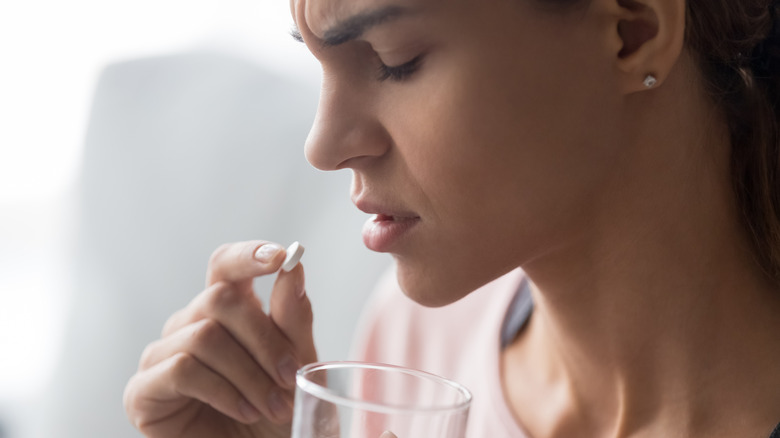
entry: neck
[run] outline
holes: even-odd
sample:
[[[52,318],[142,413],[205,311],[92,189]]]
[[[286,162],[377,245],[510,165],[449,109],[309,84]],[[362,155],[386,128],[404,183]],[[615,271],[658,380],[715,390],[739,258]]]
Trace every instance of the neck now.
[[[690,132],[690,126],[713,126],[704,120],[686,120],[667,110],[644,122],[649,129],[626,141],[631,144],[610,183],[594,204],[596,213],[584,219],[583,234],[568,236],[557,250],[522,265],[534,284],[535,313],[525,334],[519,341],[537,356],[528,359],[532,374],[555,388],[551,393],[560,395],[539,420],[547,430],[538,436],[566,435],[569,426],[582,430],[584,423],[593,433],[586,436],[627,436],[641,430],[652,436],[749,436],[743,424],[722,424],[729,421],[744,420],[737,411],[743,409],[767,435],[779,412],[767,412],[767,407],[780,405],[780,384],[773,370],[780,359],[777,334],[780,330],[780,293],[755,262],[729,186],[728,148],[726,132]],[[694,117],[706,117],[706,105],[683,112]]]

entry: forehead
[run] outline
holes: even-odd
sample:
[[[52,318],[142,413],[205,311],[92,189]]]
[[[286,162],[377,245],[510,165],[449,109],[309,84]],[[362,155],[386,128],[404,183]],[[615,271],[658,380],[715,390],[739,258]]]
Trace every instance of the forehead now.
[[[291,10],[297,26],[307,28],[316,35],[322,35],[325,31],[345,19],[366,11],[391,6],[398,6],[406,8],[416,7],[431,0],[290,0]]]

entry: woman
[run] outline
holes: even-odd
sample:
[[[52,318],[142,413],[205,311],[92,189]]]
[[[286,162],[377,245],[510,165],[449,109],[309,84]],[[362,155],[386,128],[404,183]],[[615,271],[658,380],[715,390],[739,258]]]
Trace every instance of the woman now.
[[[772,0],[293,0],[290,5],[300,38],[321,62],[324,74],[320,107],[306,146],[307,160],[322,170],[352,169],[355,206],[376,216],[363,229],[367,247],[394,255],[397,283],[408,298],[433,309],[423,309],[388,291],[367,314],[367,327],[357,349],[363,357],[417,366],[462,381],[475,392],[469,431],[470,437],[767,437],[780,419],[780,203],[777,187],[779,142],[777,125],[779,20]],[[294,368],[316,359],[302,268],[278,275],[267,316],[251,293],[251,278],[277,271],[284,253],[275,244],[253,241],[221,247],[210,260],[207,289],[167,323],[162,339],[150,345],[126,391],[125,404],[130,418],[149,437],[200,436],[288,436]]]

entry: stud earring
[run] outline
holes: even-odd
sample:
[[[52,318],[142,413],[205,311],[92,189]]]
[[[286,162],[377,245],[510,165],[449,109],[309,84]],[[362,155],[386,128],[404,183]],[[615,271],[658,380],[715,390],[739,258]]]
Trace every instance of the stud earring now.
[[[655,76],[651,74],[648,74],[644,80],[643,83],[646,88],[652,88],[657,84],[657,80]]]

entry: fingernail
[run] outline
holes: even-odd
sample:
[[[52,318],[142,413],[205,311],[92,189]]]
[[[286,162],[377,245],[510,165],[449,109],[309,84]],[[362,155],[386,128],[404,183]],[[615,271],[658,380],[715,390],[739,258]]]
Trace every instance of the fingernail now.
[[[295,387],[296,381],[296,375],[298,368],[297,362],[292,357],[288,356],[281,360],[278,365],[278,371],[280,376],[282,380],[287,386],[291,388]]]
[[[260,418],[262,414],[248,402],[243,399],[239,401],[239,410],[244,419],[250,422],[255,422]]]
[[[256,250],[254,254],[254,258],[259,261],[264,263],[268,263],[273,259],[275,255],[279,253],[283,248],[275,244],[267,243],[269,244],[265,244]]]
[[[278,420],[283,421],[288,421],[290,414],[290,409],[288,404],[284,400],[280,394],[278,389],[271,390],[268,400],[268,406],[272,413]]]

